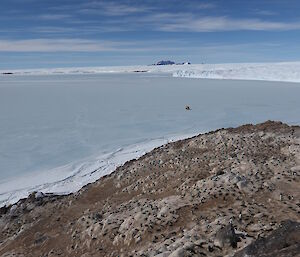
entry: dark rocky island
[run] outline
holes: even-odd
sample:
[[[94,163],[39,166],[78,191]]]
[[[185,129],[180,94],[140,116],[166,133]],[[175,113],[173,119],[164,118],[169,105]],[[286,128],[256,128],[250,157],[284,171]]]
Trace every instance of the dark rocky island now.
[[[11,206],[0,208],[0,256],[133,256],[182,257],[187,256],[290,257],[300,256],[300,173],[300,127],[270,121],[256,125],[246,125],[236,128],[222,129],[165,145],[155,149],[137,160],[129,161],[114,172],[83,188],[79,192],[66,196],[57,196],[49,194],[35,193]]]
[[[164,60],[160,61],[153,65],[173,65],[176,63],[174,62],[169,60],[165,61]]]
[[[192,63],[188,62],[176,63],[173,61],[167,60],[164,60],[160,61],[152,65],[160,66],[163,65],[189,65]]]

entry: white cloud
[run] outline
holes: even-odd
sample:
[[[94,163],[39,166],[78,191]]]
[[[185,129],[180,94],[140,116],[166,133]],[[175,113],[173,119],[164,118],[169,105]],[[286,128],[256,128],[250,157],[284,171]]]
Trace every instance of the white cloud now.
[[[212,9],[217,7],[216,4],[212,3],[199,3],[201,4],[196,5],[198,4],[194,5],[194,3],[192,7],[196,9]]]
[[[105,51],[109,51],[118,50],[121,44],[121,43],[117,42],[101,41],[88,40],[76,39],[30,39],[26,40],[0,40],[0,51],[5,52],[86,52]]]
[[[41,14],[43,15],[39,15],[38,18],[44,20],[61,20],[66,19],[71,17],[71,15],[65,14]]]
[[[180,43],[180,40],[173,41],[167,40],[158,40],[134,41],[125,41],[127,42],[111,41],[85,40],[81,39],[27,39],[25,40],[0,40],[0,52],[102,52],[106,51],[129,52],[139,52],[160,51],[168,49],[169,50],[176,50],[182,47],[172,47],[176,43]]]
[[[227,46],[225,45],[212,45],[192,46],[183,39],[173,40],[154,40],[136,41],[124,42],[104,41],[73,39],[28,39],[26,40],[0,40],[0,52],[49,52],[47,53],[56,52],[102,52],[106,51],[129,52],[143,52],[180,51],[184,51],[188,48],[190,50],[215,50],[227,47],[232,47],[232,45]],[[242,45],[234,45],[233,48],[235,49],[242,46],[244,47],[248,46],[246,43]]]
[[[166,13],[164,16],[161,16],[161,22],[157,24],[159,30],[166,31],[178,32],[182,31],[197,32],[205,32],[228,31],[248,30],[257,31],[288,30],[296,30],[300,29],[300,21],[294,22],[282,22],[270,21],[258,19],[236,19],[225,17],[203,17],[199,18],[186,15],[186,16],[177,14],[177,18],[172,17],[172,13],[168,18]],[[155,21],[156,17],[152,20]]]
[[[39,33],[43,33],[52,34],[50,33],[59,34],[68,34],[73,33],[79,31],[75,28],[68,27],[48,26],[40,26],[38,27],[34,27],[29,29],[30,32]]]
[[[80,13],[91,14],[99,14],[109,16],[121,16],[133,14],[138,13],[143,13],[148,11],[152,9],[151,7],[145,6],[130,5],[112,2],[104,1],[92,1],[94,2],[89,2],[83,5],[81,9],[79,11]]]
[[[277,13],[272,11],[266,10],[259,10],[255,11],[255,15],[256,14],[264,16],[273,16],[279,14]]]

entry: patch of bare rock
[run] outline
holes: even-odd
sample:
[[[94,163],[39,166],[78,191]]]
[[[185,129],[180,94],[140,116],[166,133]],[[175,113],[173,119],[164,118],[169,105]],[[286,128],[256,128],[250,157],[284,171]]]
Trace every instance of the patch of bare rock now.
[[[223,129],[165,145],[158,148],[136,160],[129,161],[110,175],[84,187],[77,193],[66,196],[58,196],[37,192],[11,206],[0,208],[0,256],[74,256],[147,256],[151,257],[226,256],[244,257],[248,256],[299,256],[300,229],[299,225],[300,209],[300,127],[287,125],[279,122],[269,121],[258,125],[246,125],[236,128]]]

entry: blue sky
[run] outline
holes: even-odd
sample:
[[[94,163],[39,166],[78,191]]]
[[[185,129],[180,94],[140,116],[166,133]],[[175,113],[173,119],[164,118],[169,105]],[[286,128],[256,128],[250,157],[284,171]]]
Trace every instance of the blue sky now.
[[[177,61],[189,61],[194,63],[253,62],[286,61],[300,61],[300,0],[221,0],[141,0],[125,1],[115,0],[111,1],[97,0],[2,0],[0,11],[0,69],[53,67],[96,66],[145,64],[150,64],[162,59],[169,59]]]

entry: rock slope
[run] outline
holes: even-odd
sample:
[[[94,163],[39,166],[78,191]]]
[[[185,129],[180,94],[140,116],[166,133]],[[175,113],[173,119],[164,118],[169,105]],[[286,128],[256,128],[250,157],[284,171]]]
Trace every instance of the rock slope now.
[[[155,256],[159,257],[192,256],[272,256],[272,250],[278,256],[299,256],[300,184],[300,127],[293,127],[277,122],[270,121],[257,125],[246,125],[236,128],[223,129],[162,146],[136,160],[129,161],[110,175],[82,188],[79,192],[66,196],[46,195],[40,192],[35,193],[13,205],[0,209],[0,256]]]

